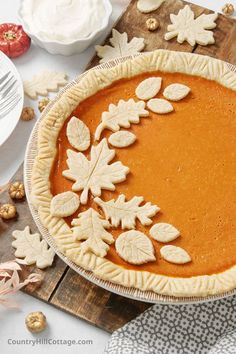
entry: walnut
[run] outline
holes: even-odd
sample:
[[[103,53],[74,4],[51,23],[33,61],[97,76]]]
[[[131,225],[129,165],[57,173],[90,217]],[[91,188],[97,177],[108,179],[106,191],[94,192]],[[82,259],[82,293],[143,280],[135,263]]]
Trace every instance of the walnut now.
[[[223,6],[222,11],[226,16],[231,16],[234,12],[234,8],[233,4],[229,3],[227,3]]]
[[[44,112],[43,111],[48,104],[49,104],[50,100],[48,98],[44,98],[38,102],[38,108],[40,112]]]
[[[25,121],[27,121],[31,120],[35,117],[35,113],[33,108],[29,107],[24,107],[21,114],[21,119]]]
[[[148,20],[147,18],[146,25],[148,30],[150,31],[154,31],[158,28],[160,24],[158,20],[155,18],[149,18]]]
[[[10,185],[8,191],[9,194],[12,199],[16,199],[19,200],[24,198],[25,196],[25,191],[23,183],[22,183],[18,181],[11,184]]]
[[[44,314],[41,312],[33,312],[28,314],[25,320],[25,323],[28,330],[34,333],[38,333],[43,331],[46,328],[47,324],[46,318]]]
[[[17,211],[15,206],[11,204],[4,204],[0,206],[0,218],[7,220],[10,219],[14,218],[16,215]]]

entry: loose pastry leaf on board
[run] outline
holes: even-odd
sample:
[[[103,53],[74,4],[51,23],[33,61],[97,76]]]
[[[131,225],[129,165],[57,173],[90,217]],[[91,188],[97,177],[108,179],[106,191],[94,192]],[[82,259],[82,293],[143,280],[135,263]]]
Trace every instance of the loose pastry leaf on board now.
[[[118,105],[110,104],[107,112],[103,112],[101,118],[102,122],[98,126],[95,133],[95,140],[99,140],[102,132],[106,128],[111,130],[114,132],[120,131],[120,127],[126,128],[130,128],[130,123],[136,124],[140,122],[140,117],[148,117],[149,113],[145,108],[145,101],[140,101],[136,102],[132,99],[127,100],[129,101],[119,100]]]
[[[206,45],[215,43],[213,32],[207,30],[216,28],[216,23],[214,22],[218,17],[217,13],[205,15],[207,14],[201,14],[198,18],[194,19],[194,13],[187,4],[183,9],[181,9],[177,15],[171,14],[170,17],[172,24],[167,27],[168,32],[165,35],[165,39],[169,40],[177,36],[177,40],[180,44],[186,41],[192,46],[193,46],[197,43],[201,45]]]
[[[24,258],[27,264],[31,265],[35,263],[38,268],[43,269],[47,267],[52,265],[55,253],[50,247],[49,249],[45,240],[41,241],[39,233],[31,234],[30,231],[29,226],[26,226],[24,230],[15,230],[12,235],[16,239],[12,242],[12,246],[16,249],[15,256],[20,258]]]
[[[54,72],[50,72],[46,71],[38,75],[36,75],[30,80],[26,81],[25,80],[23,84],[24,86],[24,91],[26,95],[33,99],[36,99],[38,95],[43,96],[47,96],[48,92],[52,91],[54,92],[58,91],[59,86],[63,86],[67,83],[66,76],[68,76],[64,73]]]
[[[137,265],[146,263],[152,261],[156,260],[154,253],[154,248],[150,239],[146,235],[139,231],[132,230],[123,233],[119,235],[120,236],[116,239],[115,246],[116,250],[120,257],[126,261],[132,264],[137,264]]]
[[[74,214],[79,207],[80,205],[80,201],[79,197],[76,193],[69,191],[65,191],[67,192],[64,192],[54,196],[51,201],[50,208],[50,214],[57,217],[67,217]]]
[[[112,29],[112,36],[109,40],[112,46],[106,45],[103,46],[97,45],[95,47],[98,57],[102,58],[99,63],[102,63],[118,57],[127,56],[136,54],[143,50],[145,46],[144,39],[135,37],[129,42],[128,41],[128,36],[126,32],[122,33],[119,33],[116,29]]]
[[[86,204],[88,199],[88,194],[90,190],[93,196],[101,196],[101,189],[115,190],[115,184],[124,181],[129,171],[129,168],[125,166],[119,161],[113,163],[109,165],[109,162],[114,158],[115,154],[114,150],[109,149],[106,139],[103,139],[99,144],[91,147],[91,157],[90,161],[82,154],[71,150],[67,150],[68,159],[67,160],[68,170],[63,171],[63,176],[75,182],[72,187],[73,191],[82,191],[80,198],[82,204]]]
[[[112,235],[105,230],[111,227],[110,223],[106,220],[102,219],[99,213],[97,213],[94,209],[90,208],[84,212],[80,213],[77,219],[73,219],[72,224],[73,228],[72,228],[74,236],[76,237],[76,239],[81,241],[86,240],[85,242],[82,242],[81,246],[82,252],[86,253],[87,252],[91,252],[95,254],[100,257],[105,257],[109,249],[108,244],[112,244],[114,241]]]
[[[191,257],[189,255],[183,248],[175,246],[169,245],[165,246],[163,246],[160,250],[160,251],[162,258],[171,263],[178,264],[183,264],[187,263],[191,261]]]
[[[104,212],[106,219],[111,220],[112,226],[117,227],[121,224],[122,229],[134,229],[136,224],[136,219],[138,219],[142,225],[150,225],[152,222],[151,218],[161,209],[155,205],[153,205],[149,202],[141,206],[140,205],[144,199],[143,197],[133,197],[130,201],[125,201],[125,197],[122,193],[116,200],[113,199],[107,202],[104,201],[99,198],[95,198],[94,201],[101,207]]]
[[[140,12],[145,13],[149,13],[158,9],[162,4],[165,0],[138,0],[137,3],[137,8]]]
[[[160,242],[167,243],[165,242],[170,242],[174,240],[179,237],[180,233],[175,227],[170,224],[166,223],[158,223],[154,225],[153,225],[151,229],[150,230],[150,234],[152,238]]]
[[[86,125],[86,124],[76,117],[72,117],[68,123],[67,126],[66,134],[69,141],[72,146],[79,151],[84,151],[88,149],[90,145],[90,133],[89,129]]]

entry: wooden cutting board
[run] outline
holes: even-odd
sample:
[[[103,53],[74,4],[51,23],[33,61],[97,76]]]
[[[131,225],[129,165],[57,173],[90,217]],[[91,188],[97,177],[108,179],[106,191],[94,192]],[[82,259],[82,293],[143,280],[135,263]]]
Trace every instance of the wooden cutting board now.
[[[25,292],[35,297],[51,304],[91,323],[109,332],[112,332],[131,320],[151,306],[151,304],[135,301],[116,295],[94,285],[80,276],[63,263],[57,256],[52,266],[45,271],[35,270],[43,275],[44,280],[41,286],[30,285],[25,288]],[[167,42],[163,39],[167,26],[170,22],[169,17],[170,13],[177,13],[183,7],[184,3],[179,0],[168,0],[156,11],[151,14],[142,14],[136,10],[136,0],[132,0],[130,4],[118,21],[115,26],[118,31],[122,32],[126,31],[130,40],[133,36],[145,38],[146,45],[145,50],[149,51],[161,48],[209,55],[229,62],[236,65],[236,21],[220,15],[217,21],[217,27],[214,32],[216,43],[206,47],[198,46],[192,47],[187,44],[178,44],[175,39]],[[32,232],[37,232],[36,226],[32,218],[26,201],[17,203],[18,216],[17,220],[6,222],[0,221],[0,262],[14,258],[14,251],[11,245],[12,238],[11,234],[16,229],[23,229],[26,225],[30,226]],[[160,27],[158,31],[154,32],[147,31],[145,24],[147,18],[156,17],[160,22]],[[211,11],[195,5],[190,5],[197,17],[203,13],[209,14]],[[4,203],[9,201],[7,190],[3,188],[3,191],[0,190],[0,203]],[[23,169],[22,165],[12,179],[14,181],[23,179]],[[88,69],[98,64],[99,60],[96,55],[89,64]],[[104,42],[109,43],[110,34]]]

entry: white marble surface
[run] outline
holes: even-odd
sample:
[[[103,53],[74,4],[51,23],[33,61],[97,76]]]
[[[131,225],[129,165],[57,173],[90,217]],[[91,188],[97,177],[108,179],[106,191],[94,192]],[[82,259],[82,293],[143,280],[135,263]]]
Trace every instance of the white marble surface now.
[[[6,354],[24,352],[25,354],[38,353],[64,353],[68,352],[72,353],[95,354],[102,353],[107,341],[109,338],[109,334],[78,319],[54,308],[44,303],[22,293],[20,293],[17,298],[21,306],[21,310],[0,310],[0,352]],[[33,74],[37,73],[45,69],[51,70],[52,66],[54,70],[63,71],[67,73],[71,79],[83,71],[94,52],[94,48],[91,47],[82,54],[69,57],[57,56],[52,56],[43,50],[32,45],[31,50],[25,55],[14,61],[23,79],[31,78]],[[0,185],[6,183],[14,173],[24,158],[24,154],[27,141],[35,121],[27,122],[20,121],[15,130],[8,140],[0,148]],[[49,326],[48,330],[39,336],[33,336],[25,329],[24,322],[25,315],[30,312],[39,310],[44,312],[48,318]],[[46,338],[68,340],[91,340],[94,344],[68,346],[70,345],[63,345],[39,344],[33,347],[32,344],[23,345],[19,345],[8,344],[8,340],[33,340],[37,338]],[[17,11],[20,0],[9,0],[0,2],[0,23],[7,22],[17,22]],[[226,1],[224,0],[193,0],[192,2],[219,12]],[[127,0],[111,0],[114,8],[110,26],[111,26],[129,1]],[[26,99],[25,104],[33,105],[37,113],[37,102],[33,102]],[[236,6],[236,0],[232,0],[231,3]]]

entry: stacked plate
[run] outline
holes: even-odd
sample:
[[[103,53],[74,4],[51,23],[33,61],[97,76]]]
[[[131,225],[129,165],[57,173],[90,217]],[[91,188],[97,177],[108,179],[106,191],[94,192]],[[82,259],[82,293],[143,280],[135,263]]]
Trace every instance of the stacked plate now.
[[[10,59],[0,51],[0,146],[5,142],[10,135],[14,129],[19,120],[23,106],[23,101],[24,95],[22,81],[18,72],[16,68]]]

